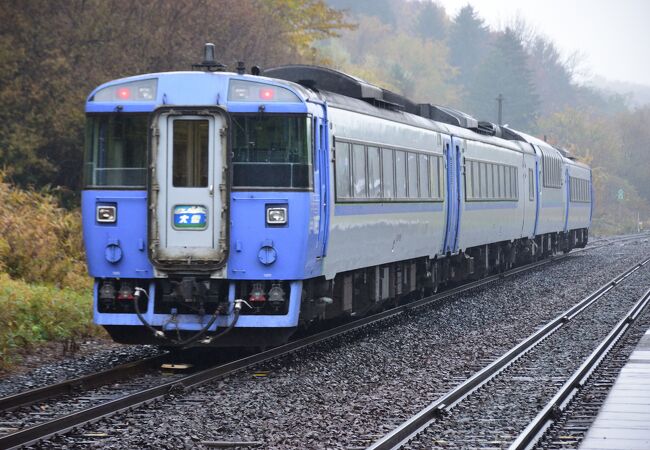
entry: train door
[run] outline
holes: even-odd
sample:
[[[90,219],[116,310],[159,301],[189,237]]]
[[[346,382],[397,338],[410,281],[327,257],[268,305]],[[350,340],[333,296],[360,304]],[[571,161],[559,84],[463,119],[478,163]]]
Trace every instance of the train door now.
[[[534,151],[535,157],[534,183],[535,199],[535,218],[533,230],[533,237],[537,236],[537,231],[539,222],[541,202],[541,186],[540,181],[541,177],[540,166],[541,151],[535,146],[531,145]]]
[[[460,185],[461,155],[460,149],[461,141],[456,138],[452,137],[443,139],[445,158],[447,198],[447,214],[444,244],[444,253],[448,252],[455,253],[458,249],[458,233],[460,226],[460,209],[461,189]]]
[[[595,204],[594,190],[593,181],[593,174],[591,168],[589,170],[589,179],[590,201],[590,205],[589,222],[589,226],[591,226]]]
[[[570,208],[570,188],[571,190],[570,181],[569,170],[568,165],[565,164],[565,184],[564,186],[566,194],[565,197],[566,206],[565,213],[564,229],[564,233],[568,233],[568,228]]]
[[[534,233],[535,224],[537,212],[536,176],[536,158],[534,154],[525,154],[523,156],[523,162],[522,166],[523,172],[523,182],[520,197],[520,202],[523,206],[523,217],[521,235],[527,237],[532,237]]]
[[[150,171],[150,212],[149,219],[150,255],[153,262],[159,265],[169,265],[208,270],[216,268],[225,263],[227,255],[228,230],[227,145],[227,118],[224,111],[214,107],[210,111],[186,110],[164,108],[154,116]]]
[[[328,145],[328,121],[320,118],[314,118],[314,139],[316,156],[315,157],[318,172],[316,178],[317,194],[319,201],[319,213],[318,248],[317,257],[325,257],[327,253],[327,239],[329,227],[329,168]]]

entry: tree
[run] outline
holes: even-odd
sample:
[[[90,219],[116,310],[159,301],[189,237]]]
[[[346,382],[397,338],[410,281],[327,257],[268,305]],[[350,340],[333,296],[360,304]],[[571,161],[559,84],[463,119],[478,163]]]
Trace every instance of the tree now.
[[[497,105],[496,98],[501,93],[504,98],[504,105],[503,121],[516,129],[529,130],[534,126],[534,122],[539,110],[539,100],[528,65],[528,56],[516,34],[511,29],[507,28],[494,40],[493,48],[477,69],[474,75],[474,80],[468,88],[469,96],[466,101],[468,107],[468,111],[481,120],[497,122]]]
[[[590,164],[594,181],[595,201],[594,222],[596,231],[602,233],[611,233],[636,230],[637,212],[644,218],[649,216],[648,198],[647,168],[650,162],[647,150],[650,145],[650,134],[647,130],[647,120],[650,120],[650,109],[621,115],[617,120],[598,114],[580,109],[567,108],[540,119],[538,125],[548,136],[549,142],[566,148],[581,161]],[[621,202],[617,197],[618,189],[624,189],[625,199]]]
[[[550,42],[540,37],[538,37],[530,49],[529,60],[529,67],[531,71],[533,81],[536,87],[541,100],[540,105],[540,110],[541,114],[549,114],[563,109],[568,106],[575,104],[576,94],[572,79],[572,75],[566,63],[562,61],[559,53],[555,46]]]
[[[650,104],[646,106],[620,115],[615,123],[620,132],[621,136],[622,155],[621,160],[622,166],[625,167],[624,173],[629,182],[635,186],[641,196],[648,202],[650,202],[650,183],[648,179],[648,169],[650,166],[650,127],[647,126],[650,122]]]
[[[421,4],[417,13],[417,19],[415,25],[415,31],[417,35],[424,39],[435,40],[441,40],[445,39],[447,31],[447,17],[444,8],[430,1],[426,0]]]
[[[313,61],[316,57],[316,49],[312,46],[315,41],[339,36],[339,32],[344,29],[353,29],[354,25],[345,21],[343,12],[330,8],[321,0],[271,0],[261,3],[269,16],[275,16],[283,31],[283,35],[296,50],[301,57],[308,57]]]
[[[323,0],[150,0],[133,2],[129,0],[69,0],[62,2],[43,0],[4,0],[0,5],[0,103],[0,167],[5,169],[7,177],[22,185],[60,185],[72,190],[80,188],[83,141],[84,101],[91,89],[106,81],[124,76],[150,72],[187,69],[201,58],[201,48],[205,42],[215,42],[218,59],[233,68],[238,59],[264,66],[304,60],[313,54],[312,45],[319,38],[336,36],[338,30],[348,27],[340,13],[327,7]]]
[[[352,15],[360,15],[377,18],[382,22],[391,26],[395,26],[397,22],[394,11],[395,4],[394,0],[327,0],[328,5],[332,8],[343,11]]]
[[[449,50],[449,60],[450,64],[458,69],[455,82],[468,89],[470,85],[475,79],[475,72],[489,50],[490,32],[471,5],[467,5],[461,9],[450,26],[447,43]]]
[[[458,90],[449,82],[455,74],[454,70],[448,63],[448,51],[443,41],[423,40],[408,33],[391,29],[389,25],[384,24],[375,17],[360,16],[357,30],[343,32],[341,40],[349,55],[349,60],[340,62],[337,68],[363,78],[367,81],[398,92],[415,101],[448,104],[458,100]]]

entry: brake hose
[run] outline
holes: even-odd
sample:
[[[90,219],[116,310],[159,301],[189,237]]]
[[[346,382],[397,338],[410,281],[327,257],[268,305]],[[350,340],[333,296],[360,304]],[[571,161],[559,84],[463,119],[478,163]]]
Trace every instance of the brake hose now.
[[[139,299],[142,292],[148,299],[148,293],[142,288],[136,287],[134,297],[134,308],[137,316],[141,323],[151,331],[155,337],[170,340],[175,346],[184,347],[197,341],[203,337],[219,316],[219,309],[217,308],[206,325],[198,332],[192,336],[182,341],[178,341],[168,338],[163,331],[155,329],[151,324],[149,324],[142,314],[139,307]],[[235,300],[233,309],[234,317],[232,322],[224,331],[217,335],[208,337],[205,343],[210,343],[214,339],[222,337],[232,330],[238,321],[242,306],[246,301],[239,299]]]

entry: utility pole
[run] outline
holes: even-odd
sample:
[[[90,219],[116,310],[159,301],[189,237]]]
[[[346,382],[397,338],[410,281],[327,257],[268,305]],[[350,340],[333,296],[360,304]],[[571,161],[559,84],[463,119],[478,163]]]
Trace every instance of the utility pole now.
[[[498,125],[502,125],[502,106],[504,98],[502,94],[500,93],[496,99],[498,103]]]

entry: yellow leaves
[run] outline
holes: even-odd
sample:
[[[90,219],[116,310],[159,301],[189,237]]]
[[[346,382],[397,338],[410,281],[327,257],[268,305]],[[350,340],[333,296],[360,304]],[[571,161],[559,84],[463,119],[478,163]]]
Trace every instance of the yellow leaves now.
[[[86,274],[83,258],[81,231],[81,220],[79,211],[67,211],[58,207],[56,200],[45,191],[39,192],[19,189],[0,181],[0,267],[14,278],[19,278],[29,282],[42,282],[60,285],[67,280],[74,281],[75,287],[81,287],[83,278],[89,286],[90,281]]]
[[[402,94],[417,102],[426,102],[444,104],[456,104],[460,95],[458,87],[453,85],[452,80],[456,73],[455,69],[448,64],[448,49],[443,42],[420,38],[395,29],[383,23],[376,17],[360,16],[357,30],[345,32],[340,40],[332,40],[322,49],[326,58],[333,62],[335,68],[359,77],[369,82]]]
[[[621,153],[621,143],[619,130],[611,121],[606,118],[571,108],[568,108],[538,120],[538,129],[548,136],[549,142],[568,148],[582,160],[592,160],[596,165],[608,167],[612,170],[618,166],[617,155]]]
[[[346,22],[342,12],[329,8],[323,0],[269,0],[261,3],[269,15],[281,18],[284,36],[301,56],[314,56],[313,43],[318,40],[338,36],[341,30],[355,28],[353,24]]]
[[[594,185],[595,210],[593,224],[596,233],[613,233],[636,230],[637,214],[643,219],[650,214],[648,200],[639,195],[641,183],[635,183],[633,175],[637,167],[642,167],[641,171],[645,175],[647,165],[640,154],[632,165],[626,155],[630,149],[625,146],[625,137],[635,134],[628,131],[627,135],[622,132],[621,124],[611,118],[595,114],[591,112],[572,108],[568,108],[538,120],[538,128],[546,135],[549,142],[566,148],[581,160],[591,165]],[[626,197],[623,201],[618,200],[617,193],[619,189],[623,189]],[[624,123],[629,123],[626,115],[617,119]]]

